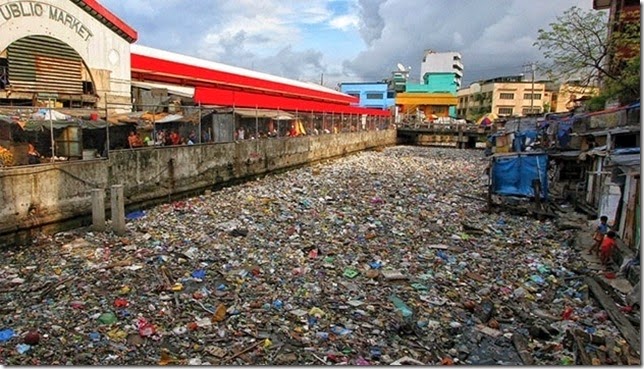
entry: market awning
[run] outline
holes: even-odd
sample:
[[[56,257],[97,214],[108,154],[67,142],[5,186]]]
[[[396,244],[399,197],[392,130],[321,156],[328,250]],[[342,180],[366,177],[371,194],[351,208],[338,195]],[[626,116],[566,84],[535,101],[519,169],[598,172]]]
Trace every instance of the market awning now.
[[[277,110],[259,109],[237,108],[234,109],[234,113],[242,117],[247,118],[268,118],[276,120],[290,120],[295,119],[295,116],[289,113],[282,111]]]
[[[190,98],[193,98],[195,90],[195,87],[184,86],[180,86],[169,84],[148,82],[136,81],[131,81],[131,85],[134,87],[137,87],[149,90],[156,89],[166,89],[169,95],[173,95]]]
[[[184,116],[179,114],[169,114],[155,121],[155,123],[168,123],[173,122],[180,121],[184,119]]]
[[[28,131],[32,131],[49,130],[50,128],[57,129],[63,129],[69,127],[78,127],[82,129],[103,129],[107,126],[107,122],[103,120],[85,120],[63,121],[56,121],[40,120],[30,120],[23,122],[14,122],[21,126],[23,130]]]

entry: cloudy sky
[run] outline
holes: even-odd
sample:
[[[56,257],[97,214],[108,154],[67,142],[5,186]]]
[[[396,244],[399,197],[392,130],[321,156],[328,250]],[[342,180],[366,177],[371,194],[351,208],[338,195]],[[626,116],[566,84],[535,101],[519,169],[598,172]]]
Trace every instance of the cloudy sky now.
[[[574,5],[587,10],[592,8],[592,0],[551,0],[541,1],[519,0],[138,0],[134,1],[100,0],[102,4],[139,32],[139,44],[303,81],[318,82],[323,78],[324,85],[335,88],[339,82],[378,81],[388,78],[398,62],[411,67],[411,81],[418,81],[424,49],[461,52],[464,66],[464,87],[476,80],[524,72],[523,64],[541,59],[539,50],[533,46],[539,28],[545,28],[567,9]]]

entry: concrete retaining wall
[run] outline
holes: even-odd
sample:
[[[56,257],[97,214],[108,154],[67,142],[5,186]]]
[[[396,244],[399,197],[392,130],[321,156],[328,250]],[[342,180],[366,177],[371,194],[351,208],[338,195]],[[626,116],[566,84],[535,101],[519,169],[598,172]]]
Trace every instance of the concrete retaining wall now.
[[[199,190],[254,176],[377,147],[394,145],[396,141],[396,130],[384,130],[293,138],[250,140],[240,142],[114,151],[107,160],[90,160],[12,168],[0,170],[0,235],[41,226],[91,214],[91,188],[102,188],[106,190],[106,209],[109,209],[109,187],[114,184],[123,184],[126,206],[163,199],[170,195]]]

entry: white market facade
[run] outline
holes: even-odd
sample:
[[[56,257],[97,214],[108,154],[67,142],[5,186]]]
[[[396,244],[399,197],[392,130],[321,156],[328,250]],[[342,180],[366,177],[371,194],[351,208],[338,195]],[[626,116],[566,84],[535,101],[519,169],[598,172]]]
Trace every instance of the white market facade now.
[[[59,107],[87,107],[104,109],[108,103],[110,107],[118,106],[117,110],[129,110],[131,105],[131,75],[130,44],[136,41],[138,33],[95,0],[0,0],[0,81],[0,104],[5,105],[20,105],[29,102],[36,104],[55,99]]]

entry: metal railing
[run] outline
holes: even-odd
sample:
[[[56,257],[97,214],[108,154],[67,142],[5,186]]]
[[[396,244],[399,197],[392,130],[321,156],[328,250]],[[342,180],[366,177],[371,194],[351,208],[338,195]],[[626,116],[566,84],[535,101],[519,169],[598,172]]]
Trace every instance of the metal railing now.
[[[389,129],[393,127],[390,116],[376,116],[263,109],[206,106],[152,105],[109,104],[103,109],[64,108],[51,101],[46,106],[30,107],[0,106],[0,167],[35,164],[84,159],[106,159],[112,150],[154,148],[167,146],[221,143],[245,140],[285,138]]]

